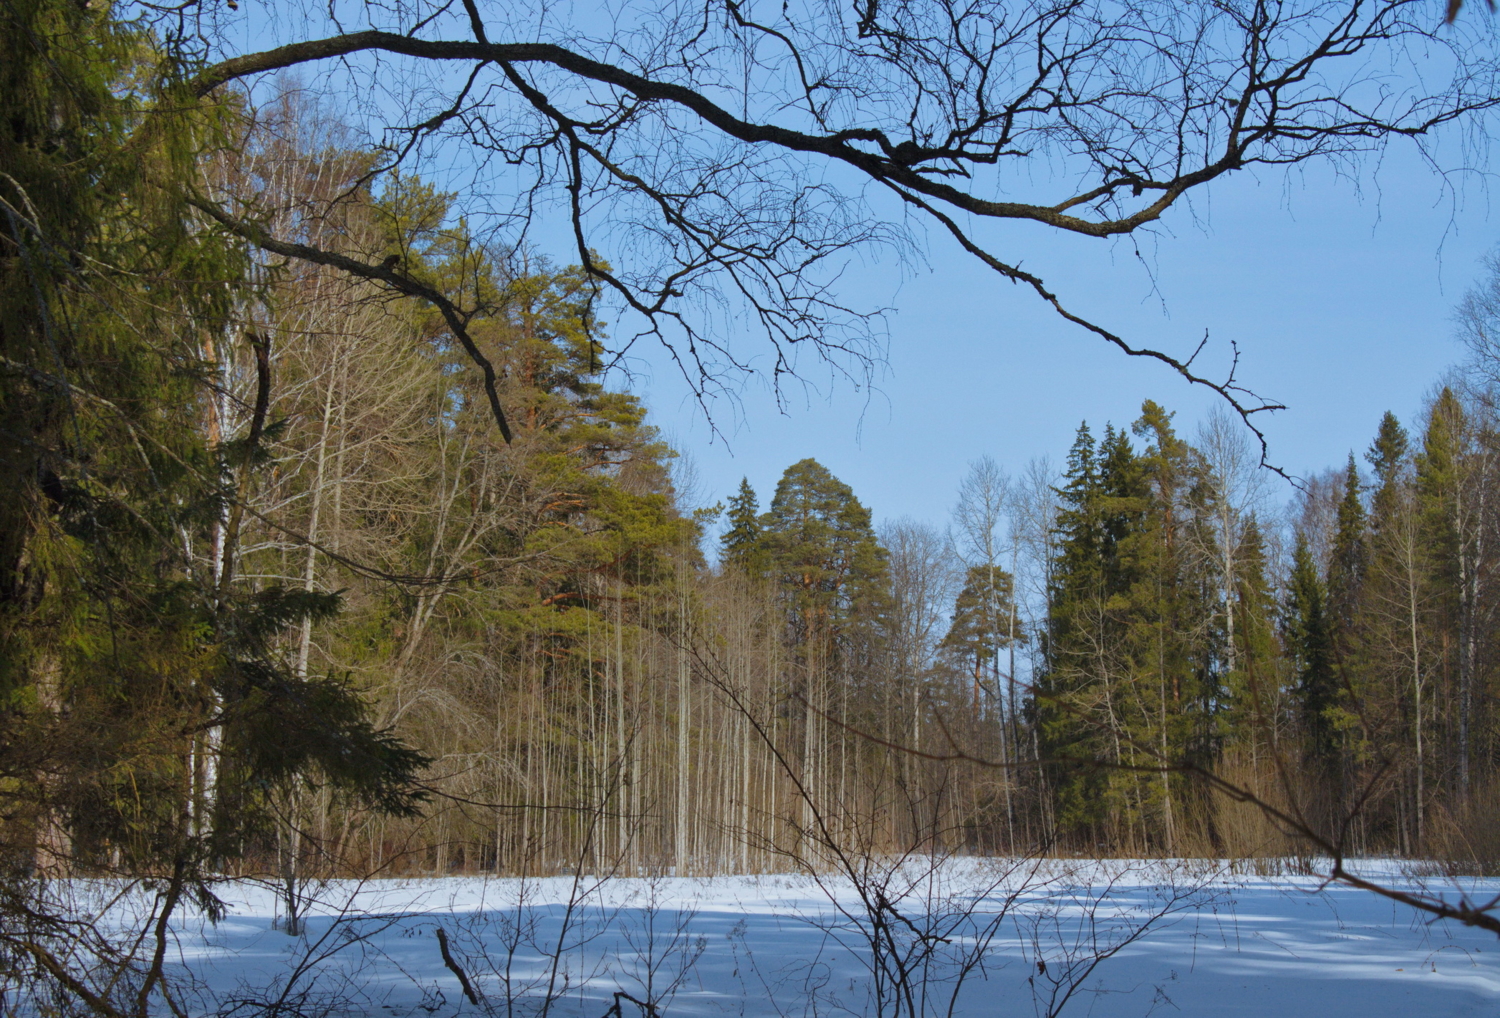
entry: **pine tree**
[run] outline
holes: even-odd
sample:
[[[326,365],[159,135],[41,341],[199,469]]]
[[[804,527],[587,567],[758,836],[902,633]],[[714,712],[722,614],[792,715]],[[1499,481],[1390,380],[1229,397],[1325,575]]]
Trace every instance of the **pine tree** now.
[[[1186,759],[1203,766],[1211,765],[1223,746],[1228,698],[1221,666],[1223,658],[1223,593],[1210,565],[1216,557],[1208,519],[1210,497],[1206,466],[1200,453],[1175,433],[1171,414],[1149,399],[1131,430],[1149,443],[1139,457],[1141,517],[1137,530],[1125,545],[1133,576],[1128,597],[1130,620],[1128,635],[1134,680],[1130,686],[1137,700],[1131,712],[1140,718],[1132,734],[1136,743],[1154,746],[1158,759]],[[1176,829],[1182,812],[1178,801],[1195,794],[1191,786],[1176,787],[1166,773],[1137,792],[1150,827],[1159,831],[1168,852],[1174,850]]]
[[[985,677],[997,662],[1000,652],[1011,645],[1014,581],[1010,572],[991,566],[979,565],[967,569],[964,584],[954,603],[950,626],[939,647],[959,660],[972,680],[974,707],[978,712]],[[988,693],[993,697],[999,696],[999,691],[991,689]],[[1015,639],[1025,639],[1018,631]]]
[[[885,577],[885,554],[875,537],[869,512],[850,489],[814,459],[805,459],[788,467],[779,481],[769,509],[760,522],[765,534],[767,562],[786,594],[796,645],[827,638],[836,640],[862,615],[877,613]]]

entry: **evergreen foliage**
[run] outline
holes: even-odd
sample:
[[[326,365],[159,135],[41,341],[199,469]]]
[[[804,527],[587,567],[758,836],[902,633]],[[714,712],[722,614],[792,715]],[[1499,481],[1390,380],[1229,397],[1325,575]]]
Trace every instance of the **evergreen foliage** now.
[[[976,565],[966,569],[963,585],[953,604],[950,625],[940,644],[941,649],[953,655],[972,678],[976,709],[989,681],[989,698],[998,698],[1000,694],[989,676],[998,674],[998,665],[1001,652],[1025,638],[1015,619],[1014,577],[1007,571],[989,565]]]
[[[1344,493],[1337,510],[1336,527],[1328,569],[1328,612],[1336,640],[1344,640],[1354,626],[1355,606],[1359,603],[1361,586],[1364,581],[1367,562],[1367,520],[1363,502],[1361,481],[1355,459],[1351,452],[1345,472]]]
[[[1495,358],[1434,395],[1416,440],[1387,412],[1368,451],[1369,491],[1354,460],[1307,504],[1289,557],[1279,521],[1228,481],[1229,465],[1178,433],[1171,412],[1149,400],[1129,428],[1079,426],[1058,487],[1037,483],[1025,511],[992,461],[959,520],[971,559],[961,562],[940,533],[906,523],[880,532],[854,491],[810,457],[786,468],[764,513],[747,478],[730,498],[717,571],[701,556],[702,527],[718,510],[687,511],[672,483],[672,456],[638,397],[611,383],[600,281],[630,288],[590,251],[587,270],[482,239],[451,195],[414,175],[380,171],[376,152],[292,89],[261,107],[247,93],[203,100],[183,84],[198,70],[185,38],[74,0],[5,0],[0,12],[0,638],[0,980],[34,970],[105,1018],[183,1010],[163,986],[171,915],[189,899],[216,917],[215,880],[275,871],[291,933],[312,877],[461,868],[523,873],[819,865],[806,846],[857,842],[863,857],[956,844],[977,853],[1053,849],[1179,854],[1302,850],[1281,832],[1254,828],[1193,776],[1232,774],[1248,788],[1279,781],[1290,809],[1354,851],[1467,851],[1484,866],[1500,857],[1500,837],[1482,826],[1499,792],[1493,582],[1497,541]],[[121,934],[81,922],[48,892],[81,875],[149,889],[152,927]],[[273,258],[246,245],[261,230],[330,257]],[[797,286],[785,341],[826,322]],[[1013,515],[1013,570],[1000,569],[994,539],[1005,512]],[[760,279],[776,290],[805,269],[789,263]],[[818,262],[846,243],[832,236],[809,247]],[[1472,338],[1481,354],[1498,329],[1477,321]]]
[[[840,643],[856,629],[877,624],[882,608],[886,553],[876,540],[869,513],[850,488],[813,459],[805,459],[788,467],[778,482],[770,507],[761,520],[767,561],[784,594],[793,644],[802,647],[816,645],[821,653],[838,654]]]
[[[224,111],[163,103],[178,72],[175,54],[106,10],[43,0],[7,6],[2,58],[13,107],[3,130],[7,228],[0,263],[6,306],[0,314],[4,424],[0,429],[0,463],[8,492],[0,518],[6,545],[0,567],[0,621],[8,736],[0,750],[10,806],[0,827],[9,861],[49,872],[103,867],[129,874],[169,873],[177,884],[201,885],[206,869],[237,860],[272,821],[273,790],[302,781],[326,782],[393,813],[410,813],[421,796],[412,783],[425,758],[373,724],[364,701],[343,678],[292,674],[278,644],[288,629],[335,613],[338,597],[235,582],[241,496],[265,460],[264,443],[281,429],[259,402],[240,433],[215,439],[205,426],[217,377],[210,350],[237,335],[239,309],[252,293],[243,245],[201,224],[187,200],[198,165],[229,141]],[[266,341],[244,332],[242,340],[264,353]],[[269,386],[269,367],[262,355],[258,384]]]
[[[757,497],[747,478],[743,478],[738,491],[729,500],[726,515],[729,526],[720,538],[721,559],[744,571],[748,575],[759,578],[764,572],[765,541]]]
[[[1340,699],[1326,589],[1313,558],[1305,535],[1299,533],[1293,554],[1284,610],[1283,629],[1289,660],[1295,676],[1295,688],[1301,712],[1302,722],[1313,758],[1327,762],[1337,753],[1336,723],[1331,714]]]

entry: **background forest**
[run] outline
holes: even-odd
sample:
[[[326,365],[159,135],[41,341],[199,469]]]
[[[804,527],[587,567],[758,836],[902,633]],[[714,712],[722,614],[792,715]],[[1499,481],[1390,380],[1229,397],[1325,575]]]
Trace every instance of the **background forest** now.
[[[8,600],[11,718],[90,726],[86,768],[11,788],[33,811],[5,824],[15,858],[68,868],[118,865],[122,852],[156,853],[179,816],[215,847],[187,853],[196,861],[275,867],[290,880],[348,872],[549,872],[574,869],[770,871],[845,842],[881,852],[937,844],[960,851],[1249,856],[1313,850],[1258,806],[1213,795],[1195,771],[1215,773],[1291,813],[1349,853],[1434,855],[1488,868],[1498,856],[1494,663],[1496,484],[1499,282],[1471,294],[1458,316],[1473,359],[1444,381],[1408,428],[1389,413],[1349,464],[1309,480],[1286,507],[1237,420],[1216,415],[1188,438],[1149,400],[1135,422],[1080,427],[1061,467],[1034,461],[1013,477],[985,458],[960,485],[947,530],[900,519],[877,527],[856,494],[811,458],[789,466],[763,509],[749,483],[709,507],[686,505],[672,483],[675,456],[603,364],[597,289],[580,270],[477,244],[444,195],[416,179],[393,177],[375,194],[362,183],[369,164],[344,128],[288,89],[276,105],[222,129],[243,132],[210,172],[251,194],[277,235],[386,261],[437,288],[473,290],[489,309],[466,330],[496,371],[514,440],[498,440],[483,392],[440,316],[390,299],[328,267],[240,258],[185,231],[155,255],[242,273],[225,297],[189,289],[178,308],[124,294],[175,336],[176,346],[72,364],[105,396],[82,402],[47,364],[58,335],[23,285],[7,290],[38,349],[32,365],[7,358],[11,414],[41,401],[56,445],[17,466],[41,477],[8,553],[23,565]],[[162,680],[160,660],[223,661],[234,657],[237,693],[192,675]],[[100,294],[94,282],[58,296],[76,317]],[[86,663],[67,684],[47,684],[62,661]],[[351,743],[330,757],[329,732]]]
[[[1181,434],[1169,410],[1147,400],[1136,420],[1081,425],[1061,465],[1035,461],[1009,474],[986,457],[955,490],[949,527],[874,519],[855,493],[813,458],[791,464],[763,503],[749,484],[701,499],[606,350],[608,264],[564,265],[531,248],[482,241],[448,193],[415,175],[377,168],[379,150],[284,79],[274,102],[190,102],[188,41],[83,5],[7,0],[0,67],[9,112],[0,135],[0,845],[5,945],[86,1000],[60,953],[69,913],[46,898],[54,876],[115,874],[153,881],[161,917],[137,997],[143,1014],[162,970],[168,916],[186,899],[214,914],[213,881],[226,874],[275,872],[294,928],[300,886],[321,877],[399,873],[759,872],[838,865],[903,852],[1251,857],[1399,854],[1486,872],[1500,864],[1500,712],[1495,638],[1500,556],[1500,270],[1457,309],[1469,356],[1406,423],[1388,413],[1349,461],[1290,490],[1263,468],[1240,406]]]
[[[493,292],[496,311],[472,330],[501,375],[516,441],[496,443],[473,379],[444,352],[443,323],[394,308],[327,274],[277,274],[256,309],[274,345],[269,419],[278,429],[244,482],[251,512],[238,555],[243,582],[341,595],[339,616],[302,622],[281,648],[294,672],[342,675],[374,705],[376,723],[428,756],[420,817],[352,813],[327,794],[286,793],[280,851],[300,867],[521,872],[672,866],[682,873],[778,869],[832,839],[895,851],[934,842],[963,851],[1246,856],[1315,850],[1258,806],[1215,795],[1195,771],[1215,773],[1286,811],[1349,854],[1434,855],[1488,868],[1497,857],[1493,629],[1495,408],[1500,282],[1473,292],[1458,314],[1473,359],[1440,383],[1407,428],[1392,414],[1373,424],[1370,447],[1294,492],[1264,470],[1239,421],[1214,415],[1191,436],[1177,434],[1171,413],[1148,400],[1135,422],[1080,427],[1061,467],[1032,462],[1013,477],[986,458],[961,483],[947,530],[899,519],[877,527],[855,493],[812,459],[790,465],[763,507],[748,482],[708,507],[685,504],[672,485],[674,454],[645,422],[645,410],[600,372],[596,294],[582,275],[521,252],[478,250],[439,194],[417,181],[396,181],[378,196],[358,194],[359,157],[337,146],[338,129],[288,96],[230,172],[255,176],[270,208],[286,175],[346,194],[338,236],[364,236],[370,253]],[[254,381],[243,341],[222,350],[230,380],[212,426],[241,435]]]

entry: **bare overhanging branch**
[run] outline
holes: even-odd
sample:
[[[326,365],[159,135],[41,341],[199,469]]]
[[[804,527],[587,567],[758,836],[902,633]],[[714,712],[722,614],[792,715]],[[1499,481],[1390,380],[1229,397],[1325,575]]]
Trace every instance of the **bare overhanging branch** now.
[[[738,347],[680,310],[690,293],[747,312],[776,350],[775,379],[795,371],[786,352],[804,340],[826,357],[849,354],[833,330],[869,319],[825,297],[822,260],[879,239],[877,229],[852,229],[827,167],[880,186],[991,269],[1030,288],[1062,318],[1131,356],[1151,359],[1225,399],[1260,442],[1262,464],[1274,470],[1255,415],[1284,408],[1238,382],[1239,348],[1223,378],[1208,378],[1189,357],[1137,343],[1078,314],[1037,276],[995,256],[964,219],[1031,222],[1082,236],[1113,238],[1148,228],[1192,191],[1242,169],[1350,157],[1487,113],[1500,104],[1500,67],[1477,28],[1444,29],[1421,0],[1236,5],[1151,3],[1121,7],[1083,0],[1039,0],[978,10],[941,1],[868,7],[856,30],[840,14],[813,7],[755,13],[744,0],[710,0],[652,23],[652,45],[633,49],[630,37],[494,42],[472,0],[405,33],[374,29],[297,42],[208,65],[182,87],[197,99],[255,75],[336,60],[400,56],[411,66],[468,66],[462,82],[431,89],[438,105],[419,112],[387,148],[397,166],[417,149],[420,138],[441,132],[534,177],[516,196],[518,215],[528,220],[550,188],[567,208],[576,252],[585,270],[650,325],[638,335],[660,338],[700,401],[716,372],[748,373],[750,361]],[[982,175],[1036,157],[1086,169],[1055,201],[1000,200]],[[402,273],[363,264],[338,267],[434,303],[475,361],[460,309],[436,301]],[[633,262],[658,256],[659,266],[635,275],[595,252],[599,230],[623,232]],[[1441,69],[1401,82],[1379,60],[1412,69],[1435,54]],[[746,65],[743,85],[714,71],[730,53]],[[455,28],[474,38],[418,38]],[[267,237],[291,258],[297,246]]]
[[[586,80],[621,89],[640,101],[660,101],[678,105],[730,138],[749,144],[762,144],[843,162],[879,182],[893,184],[984,218],[1030,220],[1063,230],[1100,238],[1126,234],[1156,220],[1187,191],[1250,163],[1268,161],[1250,154],[1250,148],[1274,132],[1273,125],[1249,123],[1249,110],[1258,94],[1301,79],[1311,62],[1331,56],[1332,42],[1328,40],[1274,81],[1256,81],[1237,97],[1236,132],[1217,159],[1167,180],[1150,180],[1126,171],[1094,189],[1050,205],[988,200],[920,172],[918,162],[953,160],[991,162],[991,157],[942,148],[904,149],[877,130],[816,134],[741,118],[693,88],[651,78],[550,43],[492,43],[481,41],[427,40],[380,31],[367,31],[300,42],[223,61],[200,72],[187,85],[192,94],[201,98],[228,83],[253,75],[366,52],[381,52],[427,60],[501,65],[547,64]],[[1356,115],[1347,123],[1320,129],[1318,133],[1349,136],[1422,135],[1460,116],[1500,104],[1499,95],[1436,111],[1409,124]],[[1123,188],[1139,195],[1148,189],[1161,194],[1129,216],[1092,220],[1068,214],[1068,209],[1114,194]],[[875,141],[878,151],[860,147],[855,141]]]
[[[190,92],[199,97],[240,78],[373,50],[422,59],[509,65],[543,62],[592,81],[621,88],[640,100],[674,102],[732,138],[745,143],[773,145],[791,151],[828,157],[844,162],[878,180],[888,180],[946,202],[969,213],[994,218],[1034,220],[1061,229],[1097,237],[1126,233],[1158,218],[1188,188],[1238,166],[1232,159],[1185,176],[1180,182],[1161,188],[1167,192],[1140,212],[1123,219],[1095,222],[1062,212],[1084,199],[1071,198],[1054,207],[981,199],[918,173],[892,145],[888,156],[856,147],[851,131],[822,136],[739,118],[693,89],[653,79],[584,56],[557,45],[542,43],[489,43],[462,41],[427,41],[377,30],[296,43],[228,60],[204,70],[189,83]]]

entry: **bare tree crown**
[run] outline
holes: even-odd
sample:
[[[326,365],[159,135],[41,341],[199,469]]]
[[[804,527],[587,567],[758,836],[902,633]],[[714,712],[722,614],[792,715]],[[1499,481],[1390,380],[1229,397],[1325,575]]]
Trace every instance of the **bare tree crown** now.
[[[369,107],[385,171],[466,150],[475,161],[469,205],[517,238],[538,215],[566,216],[580,263],[668,347],[701,398],[759,364],[747,330],[769,339],[773,380],[797,373],[802,348],[845,370],[864,363],[877,309],[848,307],[837,281],[855,251],[873,244],[903,245],[933,227],[1004,278],[1030,288],[1061,315],[1132,355],[1150,357],[1223,395],[1243,419],[1276,407],[1225,375],[1200,374],[1193,359],[1141,345],[1073,312],[1016,254],[1002,250],[987,221],[1014,220],[1104,239],[1148,228],[1193,191],[1235,171],[1327,160],[1346,171],[1399,136],[1426,146],[1446,124],[1476,143],[1498,98],[1491,20],[1477,16],[1445,24],[1445,7],[1431,0],[934,0],[777,3],[740,0],[625,5],[589,15],[469,0],[462,5],[400,1],[329,9],[328,33],[258,52],[227,56],[216,43],[189,89],[200,96],[268,72],[307,65],[323,76],[340,62],[350,86],[401,98]],[[392,269],[369,266],[402,292],[428,297]]]

